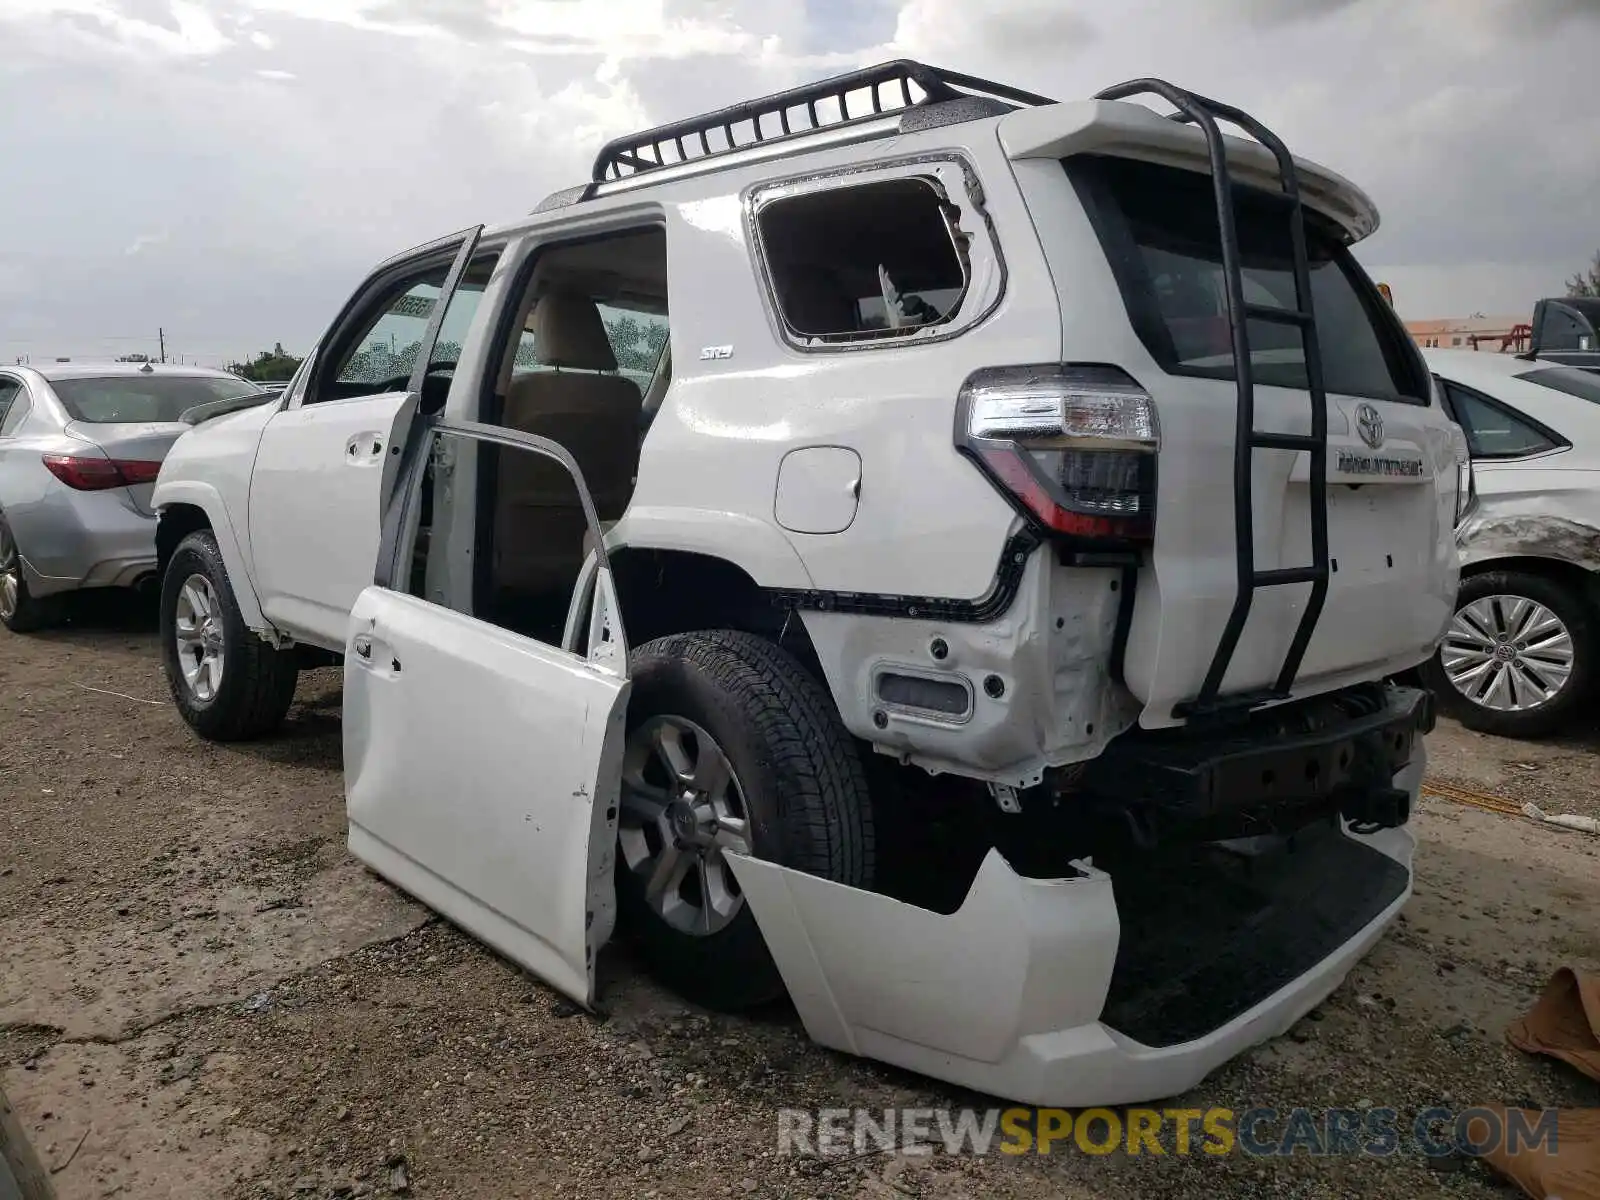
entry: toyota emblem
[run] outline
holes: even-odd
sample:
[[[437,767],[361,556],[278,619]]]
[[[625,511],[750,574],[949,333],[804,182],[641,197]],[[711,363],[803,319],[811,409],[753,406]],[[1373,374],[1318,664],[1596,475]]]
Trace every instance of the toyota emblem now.
[[[1385,438],[1383,418],[1373,404],[1361,403],[1356,410],[1356,420],[1357,430],[1361,438],[1369,448],[1376,450],[1383,445]]]

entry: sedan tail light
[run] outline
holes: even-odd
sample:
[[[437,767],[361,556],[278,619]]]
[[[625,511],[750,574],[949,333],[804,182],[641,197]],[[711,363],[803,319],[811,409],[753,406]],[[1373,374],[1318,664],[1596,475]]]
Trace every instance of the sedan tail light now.
[[[45,466],[57,479],[75,490],[93,491],[154,482],[160,470],[160,462],[137,460],[116,460],[94,455],[43,454],[42,459]]]
[[[972,374],[962,388],[957,419],[957,448],[973,459],[1028,519],[1047,532],[1081,541],[1149,542],[1154,535],[1156,454],[1159,448],[1159,427],[1153,399],[1134,379],[1116,366],[1049,364],[985,369]]]

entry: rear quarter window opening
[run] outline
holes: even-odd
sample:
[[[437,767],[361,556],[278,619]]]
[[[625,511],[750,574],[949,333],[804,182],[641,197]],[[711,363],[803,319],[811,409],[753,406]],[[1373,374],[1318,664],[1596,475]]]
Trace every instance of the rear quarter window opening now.
[[[1160,164],[1103,156],[1080,156],[1063,164],[1091,219],[1111,263],[1137,333],[1164,371],[1173,374],[1232,380],[1236,375],[1229,336],[1220,235],[1211,176]],[[1327,392],[1427,406],[1431,390],[1426,372],[1399,324],[1331,224],[1308,211],[1307,248]],[[1281,205],[1259,189],[1235,187],[1235,210],[1243,259],[1245,303],[1296,309],[1290,219]],[[1260,385],[1308,390],[1302,331],[1292,326],[1252,320],[1248,325],[1253,379]]]
[[[804,347],[883,341],[914,336],[932,328],[947,328],[957,320],[969,287],[969,236],[961,230],[961,211],[932,180],[920,177],[900,178],[835,186],[767,201],[758,208],[755,221],[776,307],[791,340]]]

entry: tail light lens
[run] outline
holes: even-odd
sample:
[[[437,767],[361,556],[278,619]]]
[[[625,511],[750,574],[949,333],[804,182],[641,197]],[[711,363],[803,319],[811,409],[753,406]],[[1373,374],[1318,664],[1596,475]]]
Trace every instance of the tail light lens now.
[[[957,421],[958,449],[973,459],[1022,512],[1045,531],[1078,539],[1146,542],[1154,538],[1155,469],[1160,433],[1154,403],[1146,391],[1119,367],[1095,365],[1049,364],[985,369],[971,375],[961,390]]]
[[[93,491],[154,482],[159,473],[161,462],[137,460],[114,460],[102,456],[84,455],[44,454],[43,459],[45,467],[59,480],[75,490]]]

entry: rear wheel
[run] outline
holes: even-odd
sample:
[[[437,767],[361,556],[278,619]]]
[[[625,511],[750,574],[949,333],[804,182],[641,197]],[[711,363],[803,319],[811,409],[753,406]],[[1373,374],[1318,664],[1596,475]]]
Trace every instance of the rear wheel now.
[[[1595,679],[1596,632],[1588,603],[1578,590],[1553,579],[1523,572],[1494,572],[1472,576],[1462,581],[1455,614],[1443,642],[1424,672],[1442,708],[1469,728],[1506,737],[1525,738],[1551,734],[1567,722],[1592,693]]]
[[[739,851],[853,887],[871,886],[875,867],[872,815],[859,756],[825,689],[790,656],[770,643],[744,633],[719,631],[669,636],[642,647],[635,655],[619,825],[619,898],[623,915],[653,973],[689,999],[712,1008],[736,1010],[780,997],[782,982],[724,853]]]
[[[160,626],[164,665],[174,701],[187,723],[205,739],[225,742],[247,740],[273,732],[281,723],[293,698],[299,670],[293,651],[279,651],[257,637],[243,622],[214,535],[207,529],[186,536],[174,553],[163,578],[160,611]]]
[[[50,600],[34,598],[29,591],[21,565],[20,552],[4,516],[0,514],[0,623],[13,632],[22,633],[35,631],[49,624],[55,613],[54,605]]]

